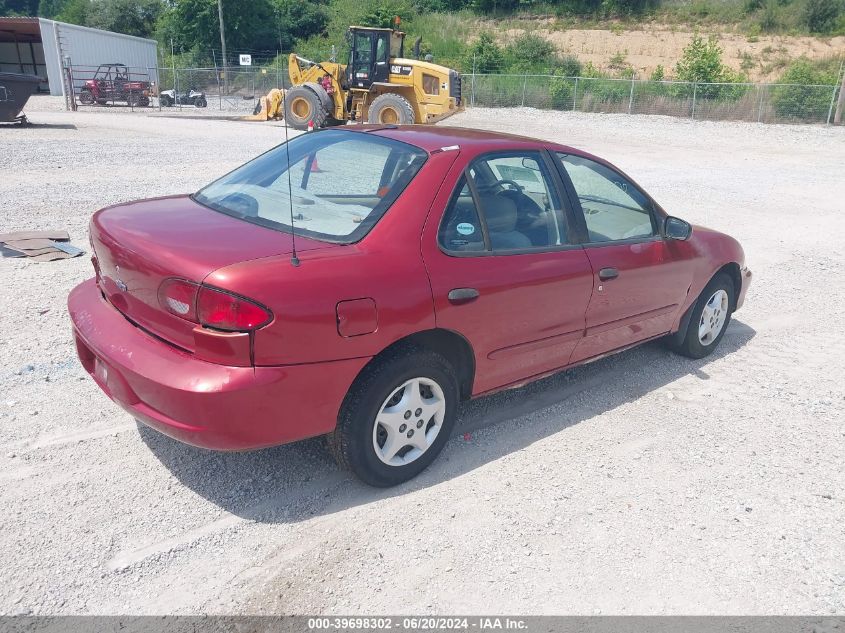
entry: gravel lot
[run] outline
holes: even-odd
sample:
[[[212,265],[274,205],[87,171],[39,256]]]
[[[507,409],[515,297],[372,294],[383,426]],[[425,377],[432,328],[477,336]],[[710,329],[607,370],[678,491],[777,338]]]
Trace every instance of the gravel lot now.
[[[249,454],[215,454],[184,446],[137,425],[98,390],[76,361],[64,301],[71,287],[93,274],[87,257],[48,263],[0,259],[0,556],[0,613],[334,613],[845,614],[845,348],[844,341],[845,129],[698,122],[668,118],[475,109],[445,123],[546,136],[604,155],[630,173],[676,215],[732,233],[742,241],[756,277],[743,310],[737,314],[716,356],[693,362],[651,344],[535,384],[463,406],[458,433],[432,468],[408,484],[386,491],[367,488],[337,469],[318,440]],[[33,128],[0,127],[0,229],[68,229],[75,243],[86,248],[88,217],[100,206],[141,197],[190,191],[284,139],[280,125],[92,112],[62,113],[49,98],[38,98],[29,110]]]

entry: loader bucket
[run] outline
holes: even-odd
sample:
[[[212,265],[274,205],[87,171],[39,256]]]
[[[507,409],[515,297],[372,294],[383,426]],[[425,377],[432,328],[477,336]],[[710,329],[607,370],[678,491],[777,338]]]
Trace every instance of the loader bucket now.
[[[252,115],[243,117],[242,120],[251,121],[267,121],[273,119],[282,119],[284,112],[282,105],[284,97],[284,91],[277,89],[273,89],[265,96],[261,97]]]
[[[268,121],[268,110],[266,97],[261,97],[252,115],[244,116],[242,120],[259,121]]]
[[[0,72],[0,122],[24,121],[25,117],[20,114],[29,97],[36,91],[41,79],[34,75],[7,73]]]

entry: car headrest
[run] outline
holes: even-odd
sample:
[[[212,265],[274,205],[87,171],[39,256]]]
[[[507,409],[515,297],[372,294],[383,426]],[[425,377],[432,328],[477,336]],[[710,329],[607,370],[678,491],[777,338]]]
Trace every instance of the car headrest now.
[[[500,196],[481,196],[480,201],[489,231],[499,233],[513,231],[517,221],[517,208],[515,203],[511,199]]]

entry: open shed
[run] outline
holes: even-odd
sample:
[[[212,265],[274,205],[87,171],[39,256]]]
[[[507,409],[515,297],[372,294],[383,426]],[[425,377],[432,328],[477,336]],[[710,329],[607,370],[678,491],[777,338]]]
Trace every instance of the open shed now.
[[[34,17],[1,17],[0,22],[0,72],[35,74],[42,78],[40,91],[56,95],[64,95],[62,68],[68,58],[74,66],[95,67],[107,63],[121,63],[149,75],[150,81],[157,82],[157,42],[153,40]]]

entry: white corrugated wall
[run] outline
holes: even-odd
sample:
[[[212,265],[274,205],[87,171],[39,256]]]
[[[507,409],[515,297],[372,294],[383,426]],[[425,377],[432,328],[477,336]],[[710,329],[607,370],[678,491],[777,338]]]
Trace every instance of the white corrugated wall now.
[[[95,67],[101,64],[120,63],[133,68],[142,69],[150,74],[150,81],[158,82],[156,74],[157,60],[157,44],[155,40],[147,39],[49,20],[43,18],[39,20],[51,95],[63,95],[63,90],[60,57],[70,57],[74,66],[82,66]],[[61,51],[57,47],[57,41]]]

